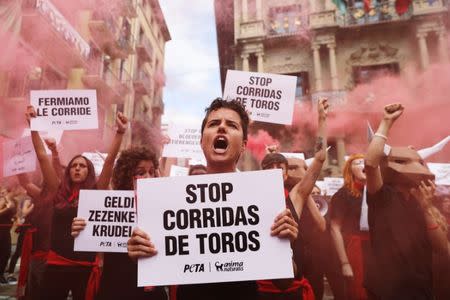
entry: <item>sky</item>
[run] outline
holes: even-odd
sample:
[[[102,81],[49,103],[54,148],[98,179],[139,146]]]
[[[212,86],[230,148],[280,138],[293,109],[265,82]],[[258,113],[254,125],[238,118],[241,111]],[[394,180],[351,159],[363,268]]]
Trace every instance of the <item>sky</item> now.
[[[197,0],[193,1],[179,0],[159,0],[172,40],[166,43],[165,62],[166,85],[164,89],[163,99],[165,104],[165,112],[163,116],[163,122],[174,121],[184,122],[200,121],[204,114],[204,108],[215,98],[221,96],[219,65],[214,15],[213,0]]]

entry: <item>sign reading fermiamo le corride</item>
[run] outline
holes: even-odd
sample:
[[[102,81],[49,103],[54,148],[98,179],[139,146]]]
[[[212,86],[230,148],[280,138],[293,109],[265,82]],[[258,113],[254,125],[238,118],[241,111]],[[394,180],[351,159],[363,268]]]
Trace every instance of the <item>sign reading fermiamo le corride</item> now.
[[[57,129],[68,130],[91,129],[98,129],[97,99],[95,90],[32,90],[30,93],[30,101],[36,111],[37,117],[31,119],[31,130],[44,130]]]

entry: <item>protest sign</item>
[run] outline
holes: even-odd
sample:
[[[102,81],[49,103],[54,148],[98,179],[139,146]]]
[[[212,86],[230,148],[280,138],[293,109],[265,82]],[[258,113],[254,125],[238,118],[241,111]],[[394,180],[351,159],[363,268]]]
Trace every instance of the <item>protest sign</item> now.
[[[225,99],[236,99],[246,108],[252,120],[273,123],[291,125],[292,122],[297,78],[293,76],[263,73],[248,72],[232,70],[228,70],[227,73],[223,97]]]
[[[189,172],[189,168],[179,166],[175,165],[172,165],[170,171],[170,177],[177,176],[187,176]]]
[[[163,150],[162,156],[165,157],[189,158],[193,158],[202,159],[204,156],[200,144],[201,133],[200,130],[200,126],[196,124],[177,124],[171,123],[168,127],[167,134],[170,139],[169,143],[165,144]]]
[[[148,233],[158,252],[154,257],[138,260],[138,286],[184,284],[235,281],[280,278],[288,278],[293,276],[290,242],[270,235],[270,229],[278,213],[285,209],[285,202],[281,169],[261,171],[149,179],[139,179],[137,185],[139,228]],[[253,182],[258,182],[258,188],[254,188]],[[261,258],[269,258],[262,263]]]
[[[281,154],[286,158],[293,158],[298,159],[305,160],[305,158],[304,153],[279,153]]]
[[[93,152],[85,152],[81,154],[89,159],[93,164],[94,165],[95,175],[98,176],[99,176],[103,168],[104,163],[106,158],[108,154],[107,153]]]
[[[340,177],[324,177],[324,180],[326,188],[326,194],[327,196],[331,196],[335,194],[343,185],[344,183],[344,179]]]
[[[97,101],[95,90],[32,90],[30,93],[30,101],[36,111],[37,117],[31,119],[31,130],[43,131],[55,129],[66,130],[91,129],[98,129]]]
[[[33,172],[36,168],[36,156],[32,142],[31,137],[29,136],[27,137],[23,137],[15,140],[3,142],[3,176],[7,177],[23,173]]]
[[[435,181],[436,185],[450,185],[450,164],[448,163],[427,163],[427,165],[432,173],[435,175]]]
[[[100,190],[81,190],[80,192],[77,217],[83,218],[87,224],[74,241],[74,251],[105,252],[127,252],[127,242],[130,237],[136,222],[136,211],[134,197],[134,191]]]

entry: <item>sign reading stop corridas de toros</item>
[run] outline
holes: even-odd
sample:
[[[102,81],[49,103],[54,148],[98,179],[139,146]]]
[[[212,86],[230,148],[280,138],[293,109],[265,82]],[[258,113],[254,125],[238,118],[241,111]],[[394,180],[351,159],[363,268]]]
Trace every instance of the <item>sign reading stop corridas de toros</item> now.
[[[294,76],[238,71],[234,70],[228,70],[225,85],[223,99],[235,99],[245,106],[246,109],[249,113],[252,120],[281,124],[290,125],[292,122],[295,98],[296,84],[297,78]]]
[[[91,129],[98,129],[97,101],[95,90],[34,90],[30,92],[30,101],[36,111],[37,117],[31,119],[31,130],[48,130],[53,129],[68,130]]]
[[[148,233],[159,254],[150,258],[138,259],[138,286],[206,283],[281,278],[293,278],[291,249],[288,240],[270,236],[270,229],[278,213],[285,209],[285,203],[281,170],[260,171],[164,178],[139,179],[137,185],[138,213],[138,227]],[[255,181],[259,185],[255,189]]]
[[[134,191],[100,190],[81,190],[80,193],[77,217],[83,218],[87,224],[85,228],[74,241],[74,251],[105,252],[127,252],[127,243],[136,224],[136,207],[134,197]]]

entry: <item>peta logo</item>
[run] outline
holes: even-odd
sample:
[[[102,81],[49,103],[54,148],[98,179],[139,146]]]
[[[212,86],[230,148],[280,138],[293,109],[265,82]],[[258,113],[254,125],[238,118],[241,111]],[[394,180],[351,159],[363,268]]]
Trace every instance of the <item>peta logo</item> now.
[[[243,271],[244,269],[244,264],[241,260],[241,262],[237,262],[233,261],[221,263],[221,262],[216,261],[215,263],[216,271],[219,272],[234,272]]]
[[[190,273],[197,272],[203,272],[205,271],[204,264],[185,264],[183,273],[190,272]]]

